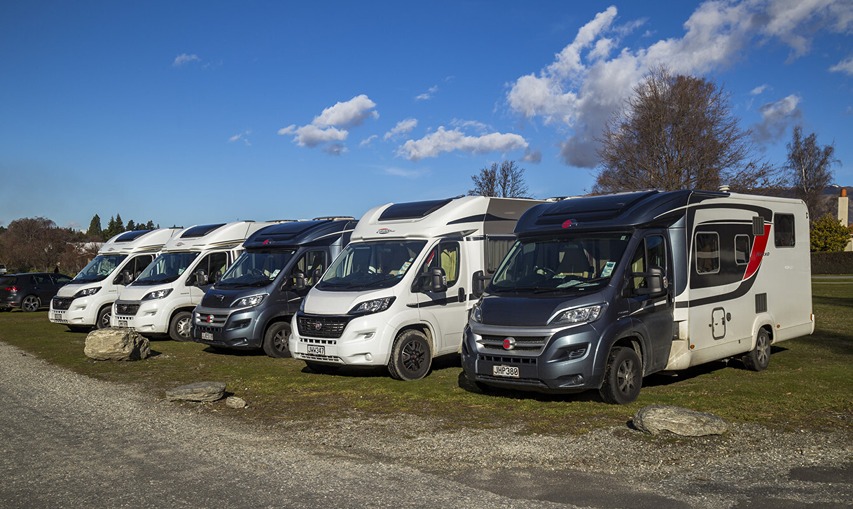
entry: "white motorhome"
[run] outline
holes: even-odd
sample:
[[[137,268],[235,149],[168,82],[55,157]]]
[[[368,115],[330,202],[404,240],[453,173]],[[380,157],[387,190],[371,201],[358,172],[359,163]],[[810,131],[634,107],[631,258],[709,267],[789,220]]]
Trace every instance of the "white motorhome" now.
[[[718,359],[740,358],[749,369],[762,370],[768,366],[772,344],[812,333],[815,325],[812,313],[808,213],[803,201],[732,193],[682,190],[668,192],[650,191],[568,199],[529,209],[516,226],[517,241],[495,274],[479,303],[472,310],[462,349],[462,365],[467,378],[484,389],[488,386],[564,394],[596,388],[607,403],[628,403],[638,396],[644,376],[661,371],[677,371]]]
[[[382,205],[367,212],[354,230],[350,242],[304,299],[300,310],[293,318],[289,345],[292,356],[305,361],[313,370],[322,371],[337,366],[386,366],[392,377],[403,380],[420,379],[430,371],[433,357],[458,352],[469,308],[473,303],[485,273],[491,273],[514,240],[513,228],[524,211],[539,202],[532,200],[493,198],[469,196],[440,200]]]
[[[144,335],[158,336],[167,335],[177,341],[187,341],[191,339],[192,311],[201,300],[206,290],[219,279],[228,267],[242,253],[242,244],[253,232],[275,223],[271,222],[240,221],[236,222],[194,226],[180,231],[163,246],[161,254],[146,267],[135,281],[124,288],[113,306],[111,325],[115,327],[129,327]]]
[[[170,228],[152,230],[139,230],[127,231],[113,237],[103,244],[96,255],[74,278],[70,283],[60,288],[56,296],[51,300],[49,318],[51,322],[65,325],[73,331],[82,331],[91,329],[109,327],[112,306],[120,291],[131,282],[152,262],[164,245],[180,229]]]

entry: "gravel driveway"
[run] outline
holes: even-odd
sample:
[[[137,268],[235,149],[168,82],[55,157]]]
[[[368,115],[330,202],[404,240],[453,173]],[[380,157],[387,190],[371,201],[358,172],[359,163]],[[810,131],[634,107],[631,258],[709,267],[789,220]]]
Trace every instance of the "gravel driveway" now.
[[[144,394],[135,389],[90,379],[49,365],[13,347],[0,342],[0,507],[462,507],[731,508],[853,507],[853,432],[782,432],[752,425],[736,425],[724,436],[702,438],[650,437],[626,427],[600,430],[579,436],[523,435],[511,429],[437,431],[442,423],[404,417],[381,419],[346,419],[322,424],[287,421],[265,428],[229,418],[234,411],[219,403],[207,406],[166,402],[162,394]]]

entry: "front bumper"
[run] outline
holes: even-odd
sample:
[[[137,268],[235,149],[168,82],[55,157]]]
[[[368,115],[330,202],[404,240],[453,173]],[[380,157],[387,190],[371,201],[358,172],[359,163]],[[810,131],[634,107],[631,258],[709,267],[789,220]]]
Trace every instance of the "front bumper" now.
[[[466,327],[462,347],[462,364],[466,377],[470,380],[491,386],[548,393],[573,393],[601,387],[603,372],[595,368],[601,334],[589,324],[558,328],[536,327],[510,327],[475,324]],[[504,348],[505,341],[510,348]]]
[[[253,350],[261,348],[263,343],[263,326],[260,322],[258,309],[253,308],[231,312],[229,308],[206,308],[198,307],[193,311],[192,336],[194,341],[200,343],[224,348]]]

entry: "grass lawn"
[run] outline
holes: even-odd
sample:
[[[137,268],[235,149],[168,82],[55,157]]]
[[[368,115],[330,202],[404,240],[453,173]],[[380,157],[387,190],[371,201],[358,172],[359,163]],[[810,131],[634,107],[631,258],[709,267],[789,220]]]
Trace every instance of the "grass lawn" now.
[[[98,379],[129,384],[164,397],[164,390],[187,383],[210,380],[226,382],[228,391],[249,401],[249,409],[233,413],[244,418],[271,423],[287,420],[310,421],[404,413],[432,418],[447,428],[470,427],[511,426],[528,433],[576,433],[602,426],[623,425],[639,408],[652,404],[671,404],[713,413],[731,421],[750,422],[789,429],[850,429],[853,422],[853,324],[853,278],[839,281],[816,279],[813,284],[813,301],[817,324],[814,335],[775,345],[769,368],[762,372],[747,371],[736,361],[710,363],[673,375],[653,375],[646,378],[638,401],[624,406],[602,404],[595,391],[577,395],[555,396],[506,391],[486,395],[467,391],[460,387],[461,370],[458,358],[440,359],[430,376],[415,382],[392,381],[384,371],[347,371],[332,375],[311,373],[300,360],[269,358],[259,353],[219,353],[197,343],[181,343],[164,340],[151,342],[155,356],[140,362],[95,362],[82,355],[86,334],[69,332],[65,327],[48,322],[46,311],[27,313],[18,311],[0,313],[0,341],[12,344],[52,363]],[[223,401],[207,405],[212,409],[225,408]]]

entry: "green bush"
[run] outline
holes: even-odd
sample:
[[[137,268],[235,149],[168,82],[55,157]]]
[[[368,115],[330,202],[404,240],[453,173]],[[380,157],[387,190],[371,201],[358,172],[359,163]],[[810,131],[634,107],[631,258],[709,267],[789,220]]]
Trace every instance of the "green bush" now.
[[[811,226],[811,231],[810,235],[811,243],[811,251],[816,252],[842,252],[850,239],[850,231],[846,226],[841,224],[839,220],[830,214],[827,214],[815,221]]]

